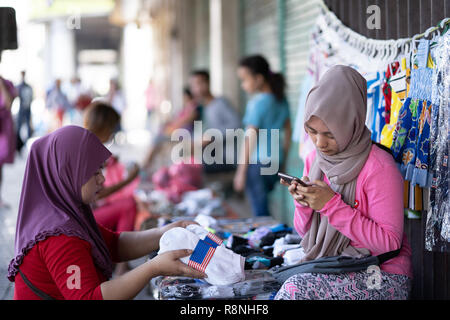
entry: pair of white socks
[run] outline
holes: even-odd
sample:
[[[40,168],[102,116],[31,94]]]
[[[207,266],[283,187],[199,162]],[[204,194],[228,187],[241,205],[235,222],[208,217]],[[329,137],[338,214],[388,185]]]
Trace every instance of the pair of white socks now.
[[[202,227],[196,224],[192,224],[184,228],[173,228],[164,233],[160,240],[160,249],[158,255],[168,251],[183,249],[189,249],[194,251],[191,256],[184,257],[179,259],[184,263],[189,265],[203,272],[207,275],[206,281],[213,285],[229,285],[245,280],[245,275],[244,268],[245,258],[228,249],[222,243],[221,239],[210,233]]]

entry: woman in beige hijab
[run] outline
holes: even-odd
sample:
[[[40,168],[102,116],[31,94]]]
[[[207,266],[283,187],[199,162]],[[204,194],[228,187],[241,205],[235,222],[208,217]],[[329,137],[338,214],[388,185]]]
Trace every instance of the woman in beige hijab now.
[[[403,232],[403,180],[391,155],[372,143],[370,130],[365,126],[367,103],[367,81],[353,68],[340,65],[336,65],[326,72],[315,87],[309,92],[305,106],[305,119],[304,126],[316,149],[307,157],[302,180],[313,185],[308,187],[303,187],[295,181],[289,185],[281,179],[281,183],[288,186],[296,207],[294,225],[302,240],[301,245],[304,251],[300,262],[313,260],[321,257],[342,255],[356,257],[381,254],[401,248],[400,254],[384,263],[373,273],[364,271],[338,274],[323,274],[303,273],[293,276],[286,281],[275,299],[404,299],[408,297],[412,274],[411,263],[411,250]]]

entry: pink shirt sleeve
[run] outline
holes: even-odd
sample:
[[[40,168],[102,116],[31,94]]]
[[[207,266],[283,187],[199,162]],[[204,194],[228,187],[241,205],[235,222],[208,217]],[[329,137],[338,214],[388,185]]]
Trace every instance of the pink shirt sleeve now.
[[[393,161],[383,163],[376,159],[369,166],[366,176],[361,181],[361,185],[356,188],[362,188],[362,192],[365,196],[366,208],[365,213],[348,205],[343,201],[340,194],[336,194],[321,210],[321,214],[327,216],[330,224],[352,241],[353,246],[366,248],[373,254],[377,255],[389,251],[395,250],[401,247],[404,220],[403,213],[403,179],[400,174]],[[389,177],[389,180],[383,179],[383,177]]]
[[[309,230],[311,224],[311,220],[313,212],[313,209],[301,205],[297,201],[293,200],[295,205],[294,220],[294,227],[300,236],[303,237],[305,233]],[[313,159],[315,155],[315,150],[307,156],[305,160],[305,164],[303,172],[303,176],[307,176]]]

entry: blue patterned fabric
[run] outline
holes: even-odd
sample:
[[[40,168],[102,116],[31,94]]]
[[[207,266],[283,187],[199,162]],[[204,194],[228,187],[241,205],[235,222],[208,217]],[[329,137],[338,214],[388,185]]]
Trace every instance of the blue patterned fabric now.
[[[431,102],[422,101],[422,111],[419,118],[419,130],[418,142],[416,148],[416,155],[415,166],[412,174],[411,181],[413,185],[417,184],[422,187],[431,187],[431,175],[428,175],[429,161],[430,134],[432,105]]]
[[[405,180],[411,181],[412,185],[418,184],[422,187],[427,187],[431,185],[431,177],[428,172],[428,168],[430,143],[431,111],[432,111],[431,96],[432,90],[431,79],[433,70],[429,68],[421,68],[411,70],[411,81],[409,94],[399,113],[399,117],[394,134],[393,143],[391,149],[396,160],[399,164],[399,168]]]
[[[393,143],[391,147],[392,152],[402,174],[404,178],[406,175],[407,168],[409,164],[414,165],[415,163],[415,154],[416,150],[415,145],[417,130],[416,131],[417,117],[417,107],[419,104],[419,100],[408,97],[400,110],[398,119],[394,133]]]

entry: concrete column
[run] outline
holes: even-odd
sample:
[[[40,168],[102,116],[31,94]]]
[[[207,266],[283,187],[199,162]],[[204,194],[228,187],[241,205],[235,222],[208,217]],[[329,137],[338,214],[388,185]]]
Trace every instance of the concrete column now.
[[[120,78],[127,103],[127,107],[123,116],[123,124],[126,129],[144,129],[146,116],[145,95],[145,91],[149,82],[150,76],[152,71],[151,68],[153,64],[153,51],[151,45],[152,35],[150,26],[144,25],[139,28],[133,23],[128,23],[123,30],[122,63],[121,77]]]
[[[209,65],[210,35],[209,31],[210,27],[209,14],[209,0],[195,0],[194,17],[194,30],[195,30],[193,43],[195,52],[193,59],[192,65],[193,69],[208,69]]]
[[[172,31],[170,35],[171,72],[170,82],[171,90],[171,100],[173,112],[179,111],[182,107],[183,101],[182,92],[184,84],[186,83],[188,68],[190,60],[190,51],[189,49],[192,35],[189,32],[188,28],[189,15],[188,6],[190,1],[179,1],[175,0],[173,3],[173,20]]]
[[[55,19],[49,22],[47,30],[47,39],[45,59],[47,72],[46,81],[49,85],[54,79],[59,78],[63,80],[69,80],[75,73],[75,38],[74,31],[67,26],[65,19],[61,18],[59,19]]]
[[[236,108],[238,108],[239,98],[239,85],[236,73],[239,57],[239,0],[210,0],[210,61],[211,89],[213,94],[219,96],[224,96],[230,100]]]

